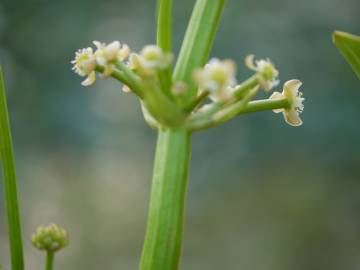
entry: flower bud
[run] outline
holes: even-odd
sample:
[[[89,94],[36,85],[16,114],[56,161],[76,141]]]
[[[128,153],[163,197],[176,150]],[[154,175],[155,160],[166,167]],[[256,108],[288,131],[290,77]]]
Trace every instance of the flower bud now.
[[[73,64],[73,68],[72,68],[78,75],[83,76],[87,76],[87,77],[82,83],[82,85],[86,86],[90,85],[94,83],[96,79],[95,71],[96,65],[96,61],[92,48],[88,47],[90,48],[86,48],[78,50],[75,55],[75,59],[70,62]]]
[[[55,224],[51,224],[47,226],[39,226],[36,230],[36,231],[32,236],[32,242],[33,246],[34,246],[40,250],[44,250],[48,252],[55,252],[67,246],[68,242],[68,237],[67,233],[64,229],[60,227]]]
[[[152,45],[146,45],[142,50],[140,54],[140,64],[143,68],[148,69],[164,69],[168,67],[171,63],[173,58],[172,54],[163,52],[158,46]]]
[[[233,93],[232,88],[236,83],[236,77],[235,79],[236,70],[236,66],[234,62],[230,60],[221,60],[214,58],[202,69],[195,70],[194,74],[194,80],[198,85],[200,89],[210,92],[210,97],[214,100],[225,100],[231,98]]]
[[[245,65],[250,69],[256,72],[260,86],[266,91],[268,91],[279,84],[279,80],[277,78],[279,74],[278,70],[277,70],[272,62],[268,59],[265,60],[263,59],[258,60],[254,61],[254,55],[248,55],[245,59]]]

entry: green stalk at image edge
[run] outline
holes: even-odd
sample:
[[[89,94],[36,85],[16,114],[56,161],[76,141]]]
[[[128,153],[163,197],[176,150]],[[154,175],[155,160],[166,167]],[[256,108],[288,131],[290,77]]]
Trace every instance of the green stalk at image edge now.
[[[191,146],[191,133],[184,128],[173,129],[169,128],[159,128],[154,165],[153,180],[151,193],[147,228],[140,265],[140,270],[175,270],[179,268],[182,245],[184,220],[184,208],[188,182],[188,176]],[[192,86],[191,75],[192,70],[205,64],[209,55],[223,8],[226,0],[197,0],[187,29],[173,77],[177,81],[183,81]],[[171,34],[172,0],[158,0],[157,38],[158,46],[167,51],[171,50]],[[196,94],[195,89],[190,89],[189,94],[185,99],[184,105]],[[171,76],[170,72],[162,76]],[[171,77],[166,79],[171,80]]]
[[[3,76],[1,66],[0,69],[0,153],[3,176],[3,181],[6,205],[8,220],[8,227],[10,246],[11,260],[12,270],[24,270],[24,265],[22,239],[19,208],[17,192],[16,177],[15,164],[12,141],[6,98]]]

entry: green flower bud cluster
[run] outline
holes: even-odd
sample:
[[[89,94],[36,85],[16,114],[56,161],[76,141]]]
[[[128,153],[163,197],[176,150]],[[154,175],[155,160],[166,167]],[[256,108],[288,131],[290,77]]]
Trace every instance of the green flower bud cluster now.
[[[39,226],[36,231],[32,236],[32,245],[40,250],[44,250],[48,252],[55,252],[63,248],[68,245],[68,235],[66,231],[62,228],[58,226],[55,224],[51,224],[47,226]]]

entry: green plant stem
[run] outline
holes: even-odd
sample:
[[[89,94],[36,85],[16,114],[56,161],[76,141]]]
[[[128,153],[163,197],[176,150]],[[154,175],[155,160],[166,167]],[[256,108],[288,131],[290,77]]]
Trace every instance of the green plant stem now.
[[[187,83],[190,89],[184,99],[184,106],[191,102],[196,95],[197,89],[192,79],[193,69],[201,67],[205,64],[208,59],[213,42],[225,2],[225,0],[197,0],[189,23],[174,71],[173,77],[174,81],[182,81]]]
[[[3,178],[5,197],[7,212],[11,259],[12,270],[24,270],[24,265],[22,239],[19,208],[17,190],[15,164],[12,141],[7,105],[3,76],[1,66],[0,68],[0,154],[3,174]]]
[[[46,263],[45,270],[52,270],[53,268],[54,261],[54,257],[55,253],[50,251],[47,251],[46,258]]]
[[[248,103],[241,112],[238,113],[238,115],[246,114],[246,113],[263,111],[268,110],[273,110],[277,109],[288,108],[290,105],[289,101],[285,98],[280,98],[282,99],[268,99],[253,101]]]
[[[147,228],[140,266],[140,270],[178,270],[182,246],[182,242],[184,218],[184,206],[188,180],[188,167],[190,156],[190,150],[191,136],[187,130],[180,129],[176,130],[172,129],[160,129],[157,142],[150,202]]]
[[[171,0],[157,0],[157,35],[157,44],[163,51],[168,52],[172,52],[172,9],[173,1]]]
[[[173,0],[157,0],[157,44],[164,52],[168,53],[172,53],[172,12]],[[171,90],[171,75],[172,69],[168,67],[167,69],[159,71],[159,78],[161,85],[162,90],[169,96],[171,96],[170,92]]]
[[[212,109],[200,115],[200,117],[195,118],[190,122],[189,127],[190,132],[204,130],[216,126],[225,122],[237,115],[240,115],[252,112],[256,112],[268,110],[281,109],[288,108],[290,105],[286,98],[278,99],[267,99],[248,102],[256,93],[258,89],[254,88],[241,100],[227,107],[222,110],[217,109],[221,107],[216,106]]]

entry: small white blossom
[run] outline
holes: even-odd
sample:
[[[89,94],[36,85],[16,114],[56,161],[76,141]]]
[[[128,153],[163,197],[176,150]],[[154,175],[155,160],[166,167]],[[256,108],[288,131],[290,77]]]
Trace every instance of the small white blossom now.
[[[253,70],[258,74],[258,78],[260,86],[266,91],[268,91],[279,84],[279,80],[277,78],[279,74],[278,70],[277,70],[272,62],[268,59],[264,60],[264,59],[254,61],[254,55],[248,55],[245,59],[245,64],[249,69]]]
[[[108,44],[102,43],[98,41],[93,41],[94,45],[98,48],[97,49],[94,54],[96,59],[96,62],[104,67],[103,76],[103,77],[107,77],[110,76],[114,68],[114,63],[117,61],[122,61],[126,59],[129,55],[130,53],[130,49],[126,44],[122,45],[121,45],[119,41],[114,41]]]
[[[131,70],[136,70],[140,68],[140,57],[139,55],[135,53],[131,53],[129,57],[128,66]]]
[[[96,53],[95,51],[95,56],[98,64],[105,65],[109,63],[109,62],[122,61],[126,59],[129,56],[130,52],[130,48],[125,44],[121,45],[119,41],[114,41],[107,45],[98,41],[93,41],[93,42],[97,48]]]
[[[173,58],[172,54],[163,52],[162,49],[157,46],[153,45],[147,45],[142,49],[140,53],[140,57],[138,58],[140,66],[143,68],[148,69],[164,69],[168,67],[171,63]]]
[[[78,50],[75,55],[75,59],[70,62],[74,65],[72,69],[79,75],[83,77],[88,76],[82,83],[82,85],[87,86],[88,86],[94,83],[96,79],[95,71],[96,63],[95,56],[94,56],[92,48],[88,47],[90,48],[86,48]]]
[[[284,116],[285,121],[289,124],[293,126],[298,126],[302,125],[302,121],[298,115],[303,111],[304,107],[303,102],[305,100],[302,96],[302,93],[298,91],[302,84],[301,81],[293,79],[288,81],[284,84],[282,93],[278,92],[274,92],[270,98],[271,99],[277,99],[286,98],[290,104],[289,108],[279,109],[274,110],[275,113],[279,113],[282,112]]]
[[[234,62],[230,60],[221,60],[214,58],[209,61],[209,63],[202,69],[196,70],[193,75],[194,75],[194,79],[197,84],[202,91],[210,91],[210,98],[216,101],[219,100],[225,100],[231,98],[233,93],[233,87],[236,83],[236,77],[235,79],[236,71],[236,66]]]

